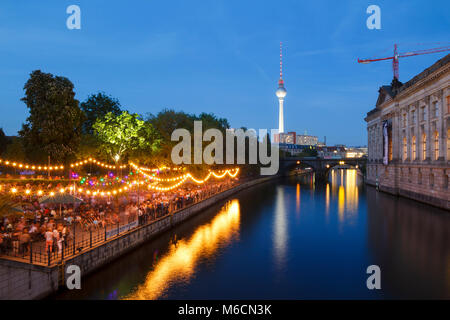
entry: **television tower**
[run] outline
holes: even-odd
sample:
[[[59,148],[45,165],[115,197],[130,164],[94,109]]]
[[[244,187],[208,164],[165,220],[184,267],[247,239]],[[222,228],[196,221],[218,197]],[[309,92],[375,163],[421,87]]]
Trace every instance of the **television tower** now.
[[[276,92],[276,96],[278,97],[279,103],[279,133],[284,133],[284,115],[283,108],[284,96],[285,98],[287,92],[285,88],[284,87],[284,82],[282,78],[282,42],[280,42],[280,78],[278,82],[278,88]]]

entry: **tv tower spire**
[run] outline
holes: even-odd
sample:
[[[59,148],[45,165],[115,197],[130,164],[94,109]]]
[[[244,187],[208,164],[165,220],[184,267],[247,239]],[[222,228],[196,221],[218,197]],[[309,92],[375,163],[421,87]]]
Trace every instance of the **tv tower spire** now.
[[[276,96],[278,97],[279,103],[279,133],[284,133],[284,115],[283,108],[284,98],[286,95],[286,90],[284,87],[284,82],[282,76],[282,42],[280,42],[280,78],[278,82],[278,88],[276,92]]]
[[[283,86],[284,84],[282,77],[282,42],[280,42],[280,73],[279,86]]]

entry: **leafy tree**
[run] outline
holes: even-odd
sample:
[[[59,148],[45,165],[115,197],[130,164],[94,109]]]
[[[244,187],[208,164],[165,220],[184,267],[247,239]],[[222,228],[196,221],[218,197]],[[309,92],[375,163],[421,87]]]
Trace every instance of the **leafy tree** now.
[[[93,126],[94,133],[99,139],[102,150],[112,159],[116,161],[122,159],[133,151],[140,150],[152,150],[157,148],[157,140],[151,140],[155,135],[153,127],[149,124],[145,123],[138,114],[131,114],[124,110],[118,117],[111,112],[107,114],[101,119],[97,119]]]
[[[2,156],[6,159],[15,161],[20,162],[25,162],[26,158],[25,151],[23,145],[22,139],[18,137],[12,137],[11,141],[7,146],[5,151]]]
[[[103,117],[110,112],[117,116],[121,114],[121,107],[120,102],[116,99],[109,96],[102,92],[96,94],[92,94],[88,97],[86,101],[82,102],[80,106],[84,113],[86,117],[86,119],[83,125],[83,133],[88,134],[93,134],[93,129],[92,127],[96,120]]]
[[[0,155],[2,155],[6,150],[7,146],[10,142],[8,138],[5,134],[2,128],[0,128]]]
[[[21,99],[27,106],[29,110],[29,115],[19,134],[23,139],[24,146],[28,159],[32,161],[46,161],[47,155],[51,156],[53,162],[67,163],[70,159],[74,157],[78,149],[80,141],[82,124],[84,120],[84,116],[75,98],[74,87],[71,81],[64,77],[56,76],[36,70],[31,73],[29,78],[24,87],[25,93],[25,97]]]
[[[214,115],[215,114],[209,113],[202,113],[194,120],[202,121],[202,126],[204,131],[211,128],[215,128],[220,130],[224,133],[226,129],[230,128],[230,126],[227,119],[223,118],[219,118]]]
[[[171,157],[171,151],[173,147],[177,142],[171,141],[171,136],[173,131],[179,128],[182,128],[186,129],[192,133],[193,132],[195,116],[182,112],[177,112],[171,109],[164,109],[155,116],[150,114],[147,118],[147,122],[155,129],[159,137],[160,143],[160,152],[156,155],[154,160],[160,163],[164,163],[170,161]]]

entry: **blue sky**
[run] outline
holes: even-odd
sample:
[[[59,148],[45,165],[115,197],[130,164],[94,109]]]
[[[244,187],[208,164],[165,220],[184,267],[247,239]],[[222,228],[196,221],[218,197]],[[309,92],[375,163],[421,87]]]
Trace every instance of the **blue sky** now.
[[[192,113],[212,112],[229,120],[232,127],[277,128],[278,107],[275,93],[278,77],[279,41],[284,42],[284,76],[287,95],[285,102],[285,129],[327,137],[328,144],[344,143],[350,145],[366,144],[365,114],[374,107],[379,86],[390,83],[392,79],[391,63],[387,61],[364,65],[356,62],[357,58],[391,56],[394,43],[398,43],[400,52],[436,47],[450,41],[450,1],[443,1],[348,1],[245,1],[241,0],[205,1],[93,1],[4,1],[0,3],[0,125],[8,135],[15,135],[27,117],[27,109],[20,99],[23,95],[23,86],[32,70],[36,69],[67,77],[74,83],[77,99],[83,102],[91,92],[103,91],[119,99],[125,109],[138,113],[157,112],[163,108],[172,108]],[[400,59],[400,81],[406,81],[446,54],[436,54]],[[81,7],[81,30],[67,30],[66,25],[66,8],[73,3]],[[366,26],[366,9],[371,3],[381,7],[381,30],[368,30]]]

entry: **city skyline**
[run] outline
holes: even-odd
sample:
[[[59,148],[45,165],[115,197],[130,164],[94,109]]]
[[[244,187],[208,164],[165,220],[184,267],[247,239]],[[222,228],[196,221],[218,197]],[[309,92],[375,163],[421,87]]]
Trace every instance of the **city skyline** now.
[[[23,86],[32,71],[38,69],[69,78],[75,85],[76,98],[81,102],[90,94],[102,91],[120,100],[124,108],[140,114],[155,113],[166,107],[193,113],[206,110],[229,120],[232,127],[277,128],[278,102],[273,93],[278,77],[278,43],[283,42],[286,71],[282,76],[289,84],[289,95],[286,99],[284,116],[286,131],[307,132],[322,139],[326,135],[328,144],[366,145],[367,137],[363,117],[375,104],[379,86],[391,83],[392,77],[391,65],[387,61],[363,66],[357,63],[357,58],[388,55],[392,53],[393,43],[399,43],[399,51],[421,49],[414,43],[427,42],[423,48],[433,47],[433,43],[448,39],[449,19],[442,8],[449,5],[443,1],[433,7],[417,1],[408,2],[408,8],[402,3],[377,2],[382,11],[382,30],[368,30],[365,23],[367,3],[348,2],[336,6],[330,2],[314,4],[286,2],[282,8],[275,4],[259,8],[253,3],[222,2],[193,7],[180,2],[170,8],[163,4],[152,5],[140,2],[129,8],[109,3],[103,7],[84,1],[78,1],[82,14],[82,30],[67,30],[65,22],[68,16],[65,11],[70,2],[57,3],[53,1],[45,4],[33,4],[22,6],[5,3],[0,4],[0,58],[5,62],[0,72],[0,111],[3,115],[0,124],[7,135],[15,135],[27,117],[26,106],[20,100],[23,96]],[[401,60],[400,66],[400,81],[405,82],[445,55],[441,53]]]

